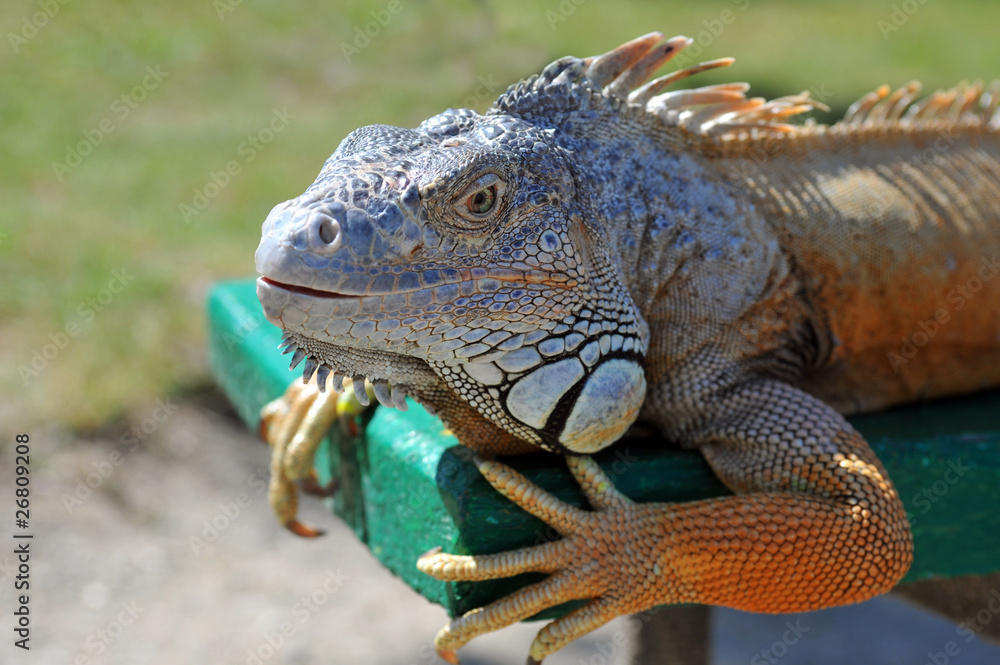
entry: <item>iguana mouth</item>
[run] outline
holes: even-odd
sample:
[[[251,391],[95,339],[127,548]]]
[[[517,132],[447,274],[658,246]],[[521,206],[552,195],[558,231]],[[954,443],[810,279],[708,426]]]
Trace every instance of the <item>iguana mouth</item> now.
[[[326,298],[330,299],[360,297],[340,293],[315,289],[308,287],[300,286],[277,281],[263,275],[260,280],[274,287],[315,298]]]
[[[493,280],[495,289],[512,283],[520,286],[529,285],[552,288],[571,288],[576,285],[576,281],[568,276],[554,272],[530,269],[526,270],[505,268],[476,267],[457,269],[434,269],[433,272],[450,273],[432,285],[413,284],[405,287],[396,287],[389,289],[373,288],[353,294],[312,288],[280,281],[262,274],[257,280],[270,286],[310,297],[329,299],[383,297],[391,295],[403,295],[445,286],[468,284],[476,284],[478,289],[483,289],[482,280]],[[419,270],[412,270],[413,281],[418,280]]]

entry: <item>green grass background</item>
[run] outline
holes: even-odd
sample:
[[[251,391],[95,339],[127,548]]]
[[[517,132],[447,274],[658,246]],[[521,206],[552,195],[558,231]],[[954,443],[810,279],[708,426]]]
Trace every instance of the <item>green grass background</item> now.
[[[968,0],[828,1],[603,2],[596,0],[461,2],[407,0],[363,50],[346,59],[342,45],[391,3],[231,0],[140,3],[111,0],[6,0],[0,12],[0,431],[22,430],[49,421],[86,429],[151,406],[157,398],[210,381],[205,355],[204,297],[213,281],[250,275],[261,223],[272,206],[303,191],[340,140],[354,128],[371,122],[411,126],[447,107],[461,105],[485,82],[500,84],[480,96],[479,111],[506,86],[565,54],[592,55],[651,30],[694,36],[728,9],[735,18],[703,51],[703,59],[736,55],[735,67],[696,78],[696,86],[725,79],[750,81],[756,93],[773,96],[813,89],[830,95],[826,102],[841,112],[852,100],[884,81],[896,85],[918,77],[931,89],[968,79],[1000,77],[1000,3]],[[242,171],[187,224],[178,211],[232,159]],[[115,126],[80,164],[60,180],[51,166],[109,117]],[[267,125],[275,109],[287,109],[292,121],[248,163],[238,147]],[[142,81],[147,66],[158,67],[168,76],[122,119],[111,104]],[[34,354],[71,322],[80,330],[37,375],[24,376]],[[91,321],[79,309],[106,287],[115,269],[135,276]],[[891,24],[895,4],[898,28],[884,37],[878,22]]]

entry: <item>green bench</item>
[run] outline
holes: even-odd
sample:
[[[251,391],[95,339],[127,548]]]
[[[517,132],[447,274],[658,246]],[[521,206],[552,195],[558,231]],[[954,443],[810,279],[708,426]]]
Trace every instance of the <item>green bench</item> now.
[[[491,553],[539,543],[556,536],[547,526],[509,503],[484,482],[470,460],[470,453],[444,430],[440,422],[411,401],[408,412],[378,407],[364,415],[363,435],[353,440],[334,431],[316,456],[316,469],[322,483],[336,476],[341,485],[330,505],[381,562],[422,595],[456,615],[489,602],[534,579],[530,576],[494,582],[442,583],[418,572],[413,564],[419,555],[438,544],[451,553]],[[884,462],[911,515],[916,558],[904,581],[992,573],[1000,568],[1000,508],[992,500],[1000,487],[1000,391],[970,397],[896,409],[851,420]],[[247,425],[256,431],[259,408],[283,392],[300,373],[287,371],[288,358],[276,351],[281,332],[263,318],[252,279],[219,284],[209,293],[208,304],[210,362],[216,378]],[[596,457],[621,491],[638,501],[684,501],[728,494],[698,453],[660,448],[650,441],[624,440]],[[541,454],[517,458],[510,462],[537,483],[570,503],[584,504],[563,463],[554,456]]]

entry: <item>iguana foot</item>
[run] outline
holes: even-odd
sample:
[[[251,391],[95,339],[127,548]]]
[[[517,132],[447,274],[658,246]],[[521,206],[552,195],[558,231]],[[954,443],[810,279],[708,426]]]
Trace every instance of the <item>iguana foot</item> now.
[[[589,603],[544,626],[530,647],[529,663],[539,663],[548,655],[620,615],[637,612],[664,601],[662,594],[651,593],[654,586],[662,591],[668,572],[658,566],[664,536],[662,523],[648,517],[644,504],[637,504],[618,492],[598,465],[590,457],[567,456],[568,466],[594,511],[588,511],[568,505],[527,480],[524,476],[500,462],[476,460],[481,473],[496,489],[520,507],[558,529],[563,539],[514,551],[490,555],[459,556],[440,553],[439,548],[427,552],[416,562],[419,570],[445,581],[470,581],[508,577],[527,572],[552,573],[547,579],[523,588],[483,608],[477,608],[454,620],[437,634],[435,645],[439,656],[451,663],[459,663],[455,650],[477,636],[523,620],[543,610],[571,600],[590,599]]]
[[[292,532],[303,537],[318,537],[322,532],[296,519],[298,503],[297,482],[301,482],[303,491],[328,497],[335,489],[335,481],[325,488],[318,483],[312,466],[316,451],[335,419],[339,419],[345,434],[352,436],[357,434],[355,419],[365,408],[351,390],[351,379],[344,379],[344,391],[339,393],[331,390],[320,391],[315,375],[308,383],[293,382],[283,396],[265,405],[261,411],[260,434],[272,447],[268,499],[279,521]]]

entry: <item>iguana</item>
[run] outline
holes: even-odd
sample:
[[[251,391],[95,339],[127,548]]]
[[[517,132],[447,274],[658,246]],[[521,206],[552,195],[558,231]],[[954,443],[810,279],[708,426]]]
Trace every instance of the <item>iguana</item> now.
[[[560,541],[493,555],[457,556],[431,551],[418,560],[419,569],[442,580],[482,580],[533,571],[551,574],[546,579],[454,620],[435,638],[439,655],[451,662],[466,641],[570,599],[589,602],[541,629],[529,650],[532,663],[617,616],[668,603],[701,603],[761,612],[799,612],[860,601],[887,591],[906,573],[912,558],[911,534],[903,506],[882,465],[844,415],[1000,385],[1000,85],[963,84],[916,102],[919,85],[879,89],[858,101],[838,124],[790,123],[789,119],[818,105],[806,93],[769,101],[746,97],[746,83],[668,91],[671,83],[732,61],[710,61],[645,82],[691,41],[652,32],[598,57],[560,59],[504,92],[485,114],[453,108],[411,129],[377,125],[360,128],[344,139],[305,193],[271,210],[256,255],[259,297],[268,319],[285,330],[284,345],[320,389],[296,388],[264,414],[276,446],[272,497],[281,520],[301,532],[289,478],[301,475],[313,443],[335,415],[335,398],[320,391],[330,381],[337,392],[351,376],[359,400],[404,408],[407,395],[437,414],[464,445],[480,453],[479,469],[497,490],[562,533]],[[668,443],[698,449],[735,496],[684,503],[637,504],[620,494],[587,455],[614,443],[636,421],[654,426]],[[565,456],[593,511],[566,506],[493,457],[541,448]]]

